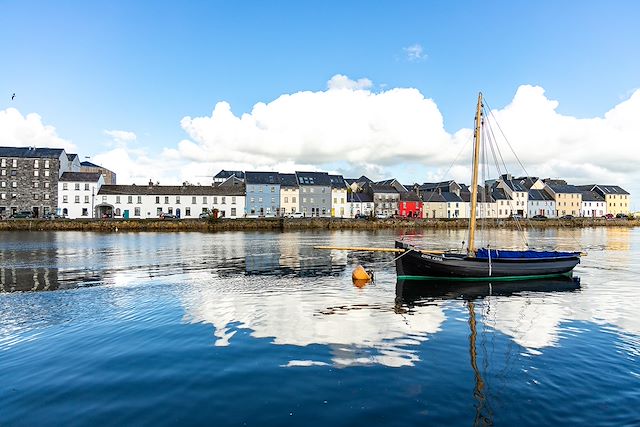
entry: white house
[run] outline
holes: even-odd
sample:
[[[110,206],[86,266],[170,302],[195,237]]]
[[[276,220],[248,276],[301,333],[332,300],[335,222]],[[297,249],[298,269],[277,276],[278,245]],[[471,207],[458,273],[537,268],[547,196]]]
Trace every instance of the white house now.
[[[551,218],[556,218],[556,203],[554,198],[546,191],[537,189],[531,189],[528,193],[528,202],[527,207],[528,217],[533,217],[537,215],[542,215]]]
[[[504,174],[499,179],[496,185],[499,188],[503,189],[509,199],[509,207],[511,211],[511,215],[519,215],[523,217],[527,217],[528,201],[528,191],[526,187],[518,181],[514,180],[510,174]]]
[[[371,216],[373,212],[374,208],[373,198],[370,194],[361,192],[349,192],[347,195],[347,215],[349,218],[353,218],[357,215]]]
[[[133,185],[104,185],[100,188],[96,202],[96,208],[100,217],[129,218],[143,219],[160,217],[162,213],[175,215],[181,219],[198,218],[201,213],[217,210],[219,217],[230,218],[237,218],[244,217],[245,211],[245,202],[244,185],[224,186],[195,186],[191,185],[175,186],[150,185],[141,186]]]
[[[300,191],[297,179],[295,174],[279,174],[280,184],[280,216],[286,216],[300,211],[300,197],[299,195]]]
[[[605,199],[601,195],[594,191],[582,191],[581,217],[601,217],[607,213],[607,206]]]
[[[95,207],[96,205],[96,196],[104,182],[104,178],[101,173],[81,172],[65,172],[59,177],[58,192],[58,201],[57,214],[71,219],[96,217]]]

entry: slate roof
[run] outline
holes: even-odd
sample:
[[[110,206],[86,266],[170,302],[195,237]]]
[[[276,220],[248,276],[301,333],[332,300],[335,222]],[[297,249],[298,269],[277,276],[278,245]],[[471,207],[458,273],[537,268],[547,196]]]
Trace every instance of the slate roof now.
[[[389,185],[370,183],[369,186],[372,192],[375,193],[392,193],[399,194],[398,190],[394,187],[390,185]]]
[[[331,182],[328,173],[324,172],[303,172],[297,171],[295,172],[299,185],[314,186],[322,186],[331,187]]]
[[[581,189],[573,185],[566,185],[568,184],[562,185],[563,184],[546,183],[547,186],[556,193],[569,194],[579,194],[581,193]]]
[[[359,192],[357,193],[351,192],[350,191],[347,195],[347,201],[350,202],[354,202],[358,203],[362,202],[367,203],[373,203],[373,198],[371,194]]]
[[[605,200],[603,196],[594,191],[582,191],[582,201],[585,202],[585,201],[590,202],[604,202]]]
[[[103,167],[95,164],[91,162],[87,161],[83,161],[82,163],[81,161],[81,166],[86,167],[98,168],[107,169]]]
[[[447,201],[442,194],[444,194],[445,193],[431,192],[425,192],[427,193],[422,193],[420,197],[424,203],[446,203]],[[453,193],[448,193],[451,194],[455,194]]]
[[[266,184],[264,185],[278,184],[280,183],[279,172],[250,172],[246,171],[245,174],[245,181],[248,185],[251,184]]]
[[[424,183],[419,186],[420,191],[434,191],[440,189],[449,189],[451,185],[455,185],[459,187],[461,187],[455,181],[452,180],[446,181],[434,183]]]
[[[20,147],[0,147],[0,157],[23,158],[59,158],[64,151],[64,149],[48,148]]]
[[[228,179],[232,176],[234,176],[240,179],[244,179],[245,175],[243,171],[227,171],[223,169],[214,176],[214,178]]]
[[[85,172],[64,172],[59,179],[59,181],[64,182],[97,182],[101,176],[101,173]]]
[[[545,191],[541,190],[529,190],[528,195],[528,200],[533,201],[553,201],[554,199],[552,196]]]
[[[478,184],[478,190],[477,203],[490,203],[494,201],[490,194],[486,194],[484,187]],[[471,194],[470,187],[465,184],[461,184],[462,189],[460,194],[461,199],[465,202],[469,202],[470,204],[471,198]]]
[[[279,174],[281,187],[294,188],[298,187],[297,179],[295,174],[281,174],[283,173]]]
[[[416,193],[412,192],[401,192],[400,195],[400,201],[411,202],[420,202],[422,201],[418,195]]]
[[[246,187],[244,181],[234,176],[231,176],[231,177],[227,179],[223,182],[219,184],[218,183],[218,187],[223,188],[230,189],[228,188],[240,189],[244,192]]]
[[[331,183],[331,188],[338,189],[346,189],[347,187],[345,180],[342,175],[329,175],[329,176]]]
[[[607,194],[618,194],[629,195],[630,193],[618,186],[614,185],[599,185],[599,184],[594,186],[593,190],[597,191],[598,189],[601,190],[601,193],[606,195]]]
[[[155,185],[151,186],[145,185],[102,185],[97,195],[149,195],[154,196],[158,195],[175,196],[195,196],[199,195],[206,196],[214,196],[218,195],[225,196],[244,196],[244,185],[238,188],[219,186],[165,186]]]
[[[73,154],[67,153],[67,157],[69,161],[73,161],[74,159],[79,157],[78,154]]]
[[[511,200],[511,199],[506,193],[503,189],[494,187],[491,192],[491,197],[495,200]]]
[[[513,191],[520,192],[525,192],[528,190],[527,189],[524,185],[517,181],[512,178],[508,178],[502,175],[501,180],[502,182]]]

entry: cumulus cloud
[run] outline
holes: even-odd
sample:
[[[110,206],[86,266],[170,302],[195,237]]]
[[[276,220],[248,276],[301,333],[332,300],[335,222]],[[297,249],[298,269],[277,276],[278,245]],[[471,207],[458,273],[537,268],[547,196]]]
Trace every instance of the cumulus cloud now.
[[[35,113],[31,113],[24,116],[16,108],[9,108],[0,111],[0,146],[5,146],[22,147],[29,146],[42,147],[63,148],[69,152],[76,152],[76,146],[70,141],[62,138],[58,136],[55,127],[43,124],[41,116]]]
[[[424,51],[422,46],[419,44],[413,44],[413,45],[403,48],[407,60],[411,62],[417,62],[422,61],[427,59],[427,55]]]
[[[112,138],[114,142],[119,144],[132,142],[136,141],[137,137],[134,132],[119,130],[104,130],[104,134]]]
[[[356,81],[349,79],[346,75],[336,74],[328,81],[327,86],[330,89],[347,89],[351,90],[364,89],[370,89],[372,86],[372,81],[367,78],[361,78]]]

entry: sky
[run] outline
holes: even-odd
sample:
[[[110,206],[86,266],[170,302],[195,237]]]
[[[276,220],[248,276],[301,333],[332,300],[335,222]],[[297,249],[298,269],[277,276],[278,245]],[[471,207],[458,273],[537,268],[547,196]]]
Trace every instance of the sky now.
[[[530,175],[565,178],[575,184],[601,183],[621,185],[633,194],[640,194],[640,69],[640,3],[633,1],[517,1],[324,1],[320,2],[276,1],[107,2],[0,0],[0,146],[60,146],[116,171],[119,183],[145,183],[150,179],[165,184],[188,182],[207,184],[219,169],[266,170],[325,170],[355,177],[365,174],[375,179],[394,177],[409,183],[452,178],[469,183],[470,138],[477,95],[481,90],[504,134]],[[525,172],[513,158],[505,158],[506,170],[518,176]]]

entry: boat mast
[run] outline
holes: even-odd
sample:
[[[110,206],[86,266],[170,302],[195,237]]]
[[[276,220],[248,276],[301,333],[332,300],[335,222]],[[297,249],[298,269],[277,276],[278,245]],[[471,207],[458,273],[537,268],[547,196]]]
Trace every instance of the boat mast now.
[[[482,109],[482,93],[480,92],[478,96],[477,111],[475,121],[474,144],[474,149],[472,171],[471,198],[471,207],[469,229],[468,249],[467,252],[469,256],[475,256],[475,248],[474,241],[475,237],[476,219],[477,194],[478,182],[478,168],[480,151],[481,137]]]

